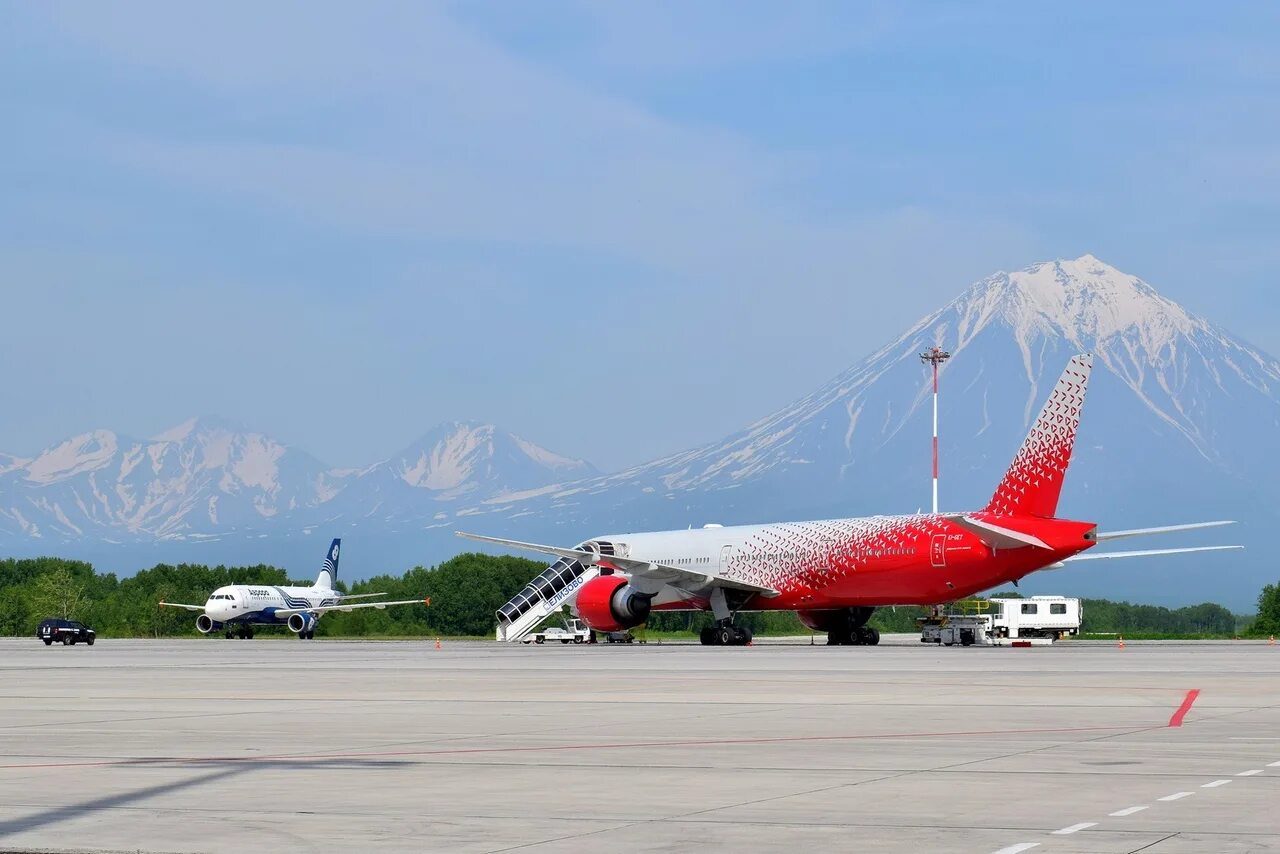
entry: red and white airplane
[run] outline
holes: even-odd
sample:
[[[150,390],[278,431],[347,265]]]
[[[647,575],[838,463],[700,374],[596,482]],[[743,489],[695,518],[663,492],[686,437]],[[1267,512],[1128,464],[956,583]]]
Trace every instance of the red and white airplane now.
[[[1100,533],[1095,523],[1057,518],[1055,513],[1079,423],[1092,363],[1091,355],[1073,356],[988,505],[974,512],[887,516],[599,536],[570,549],[458,532],[460,536],[492,544],[553,555],[559,558],[498,612],[498,638],[515,641],[570,599],[580,618],[596,631],[617,631],[643,624],[655,610],[711,610],[717,623],[701,635],[703,644],[748,644],[751,633],[732,624],[738,611],[793,610],[808,627],[828,633],[829,644],[877,644],[880,635],[866,624],[876,607],[894,605],[938,605],[1017,581],[1030,573],[1082,560],[1160,555],[1239,548],[1224,546],[1109,552],[1088,551],[1102,541],[1230,524],[1224,521]]]

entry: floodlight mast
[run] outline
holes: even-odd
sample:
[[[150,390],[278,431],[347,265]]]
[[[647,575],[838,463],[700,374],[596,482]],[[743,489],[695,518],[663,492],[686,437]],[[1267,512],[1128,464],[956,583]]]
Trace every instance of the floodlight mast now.
[[[933,426],[932,449],[932,511],[935,515],[939,512],[938,503],[938,487],[939,465],[938,442],[938,420],[939,366],[951,357],[950,353],[936,346],[920,354],[921,361],[932,366],[933,391]]]

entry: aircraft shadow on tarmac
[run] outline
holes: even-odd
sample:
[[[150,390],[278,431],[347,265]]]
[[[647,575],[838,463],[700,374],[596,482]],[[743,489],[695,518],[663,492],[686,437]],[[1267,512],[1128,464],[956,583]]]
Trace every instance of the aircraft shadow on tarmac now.
[[[97,811],[131,805],[155,796],[198,787],[268,769],[286,769],[307,772],[330,769],[390,768],[414,765],[411,761],[339,758],[275,759],[233,758],[204,760],[200,759],[161,759],[124,760],[110,764],[122,767],[153,766],[159,768],[209,768],[217,770],[180,781],[169,781],[156,785],[69,804],[59,805],[28,815],[0,821],[0,838],[89,816]]]

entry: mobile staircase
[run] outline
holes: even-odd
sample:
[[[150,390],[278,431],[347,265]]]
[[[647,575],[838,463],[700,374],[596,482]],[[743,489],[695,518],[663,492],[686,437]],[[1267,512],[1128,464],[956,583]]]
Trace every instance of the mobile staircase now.
[[[598,565],[585,565],[576,560],[561,558],[550,565],[496,612],[497,622],[497,640],[511,642],[521,640],[550,615],[560,610],[563,605],[574,601],[577,591],[590,580],[601,573]],[[588,543],[577,548],[601,552],[600,544]]]

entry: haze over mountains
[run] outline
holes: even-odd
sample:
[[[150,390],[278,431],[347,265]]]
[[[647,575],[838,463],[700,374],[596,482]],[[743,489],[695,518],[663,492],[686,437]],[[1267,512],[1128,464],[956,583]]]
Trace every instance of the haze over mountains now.
[[[145,441],[98,429],[54,444],[30,460],[0,454],[0,551],[85,556],[125,573],[159,560],[282,562],[299,574],[310,568],[327,537],[343,535],[359,575],[437,561],[465,548],[451,536],[456,528],[571,545],[595,534],[657,528],[916,511],[929,503],[929,383],[917,354],[935,343],[953,352],[942,373],[942,509],[969,509],[985,504],[1049,389],[1072,353],[1096,353],[1094,377],[1059,514],[1098,521],[1104,530],[1222,518],[1240,519],[1242,526],[1167,543],[1242,542],[1252,548],[1244,553],[1099,563],[1043,575],[1025,588],[1173,603],[1216,600],[1244,610],[1278,568],[1263,539],[1280,516],[1280,466],[1272,451],[1280,434],[1280,362],[1163,297],[1147,284],[1088,255],[987,277],[816,391],[720,441],[607,475],[583,461],[554,453],[491,425],[452,423],[439,426],[393,457],[360,470],[336,470],[267,436],[214,419],[195,419]],[[850,353],[865,352],[881,342],[849,342]]]

